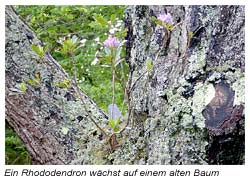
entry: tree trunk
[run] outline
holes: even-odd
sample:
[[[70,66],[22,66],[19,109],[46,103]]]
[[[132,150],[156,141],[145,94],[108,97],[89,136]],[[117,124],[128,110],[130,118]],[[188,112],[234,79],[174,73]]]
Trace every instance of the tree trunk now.
[[[35,164],[244,164],[244,103],[244,73],[245,69],[244,52],[244,28],[245,24],[244,6],[129,6],[126,11],[125,24],[128,29],[126,52],[130,71],[128,84],[131,114],[129,127],[116,138],[121,146],[111,152],[105,151],[108,147],[107,142],[91,121],[89,115],[103,127],[107,128],[107,117],[83,92],[84,101],[89,110],[89,114],[85,112],[75,90],[76,86],[72,84],[71,88],[60,88],[56,86],[57,82],[68,79],[67,75],[48,53],[44,56],[42,64],[38,56],[31,50],[31,43],[40,43],[35,37],[31,31],[18,17],[10,7],[6,7],[6,119],[25,143],[32,157]],[[177,26],[171,32],[166,42],[166,35],[163,27],[154,23],[151,18],[167,11],[172,15]],[[37,74],[41,74],[41,82],[38,87],[29,85],[24,93],[19,91],[21,82],[36,78]],[[153,69],[148,71],[146,63],[152,61]],[[190,40],[190,34],[194,35]]]
[[[37,39],[34,34],[19,18],[10,6],[6,6],[6,75],[5,79],[6,85],[5,97],[6,105],[6,118],[8,122],[14,129],[20,137],[26,146],[32,157],[34,164],[70,164],[76,161],[80,161],[86,164],[94,163],[91,156],[95,156],[91,151],[99,145],[103,139],[101,133],[97,131],[95,125],[89,121],[88,115],[90,114],[94,120],[102,126],[107,124],[107,116],[102,110],[98,108],[92,100],[83,93],[82,96],[89,112],[85,112],[81,102],[77,96],[74,83],[70,88],[62,88],[57,86],[58,82],[62,82],[69,77],[56,61],[47,53],[42,60],[31,48],[31,44],[41,44]],[[40,73],[40,84],[32,86],[26,83],[30,80],[35,80]],[[27,89],[24,93],[20,91],[20,86],[24,81],[27,85]],[[87,157],[81,160],[83,153]]]

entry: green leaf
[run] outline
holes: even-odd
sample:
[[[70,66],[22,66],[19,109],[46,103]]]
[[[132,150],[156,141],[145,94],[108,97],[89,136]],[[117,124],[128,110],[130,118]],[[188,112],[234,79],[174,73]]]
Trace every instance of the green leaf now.
[[[72,14],[68,14],[67,17],[70,21],[71,20],[75,18],[74,17]]]
[[[41,79],[40,74],[39,72],[35,74],[35,78],[33,79],[29,79],[25,82],[28,82],[26,83],[34,87],[39,87],[41,83]]]
[[[71,86],[71,84],[69,80],[67,79],[62,80],[64,81],[60,81],[56,82],[56,86],[61,88],[65,88],[69,89]]]
[[[97,25],[97,23],[93,21],[88,24],[91,28],[95,28]]]
[[[39,82],[40,85],[41,77],[40,72],[39,72],[35,74],[35,79],[38,83]]]
[[[110,17],[111,22],[113,23],[116,19],[116,14],[112,14]]]
[[[152,16],[151,18],[150,16],[150,21],[154,22],[155,24],[157,20],[158,19],[154,16]]]
[[[112,119],[110,119],[109,121],[109,125],[113,130],[115,126],[115,121]]]
[[[32,44],[31,47],[34,52],[41,58],[43,57],[45,53],[43,47],[42,47],[39,45]]]
[[[189,39],[193,39],[192,38],[194,34],[193,32],[188,32],[188,35]]]
[[[20,85],[20,90],[23,92],[25,92],[27,89],[26,85],[23,81]]]
[[[101,62],[105,63],[110,64],[111,55],[106,55],[108,56],[101,57],[99,58]]]
[[[47,31],[47,32],[52,33],[56,33],[58,31],[56,26],[52,26],[48,28]]]
[[[62,51],[61,49],[62,53],[66,54],[71,52],[72,51],[72,47],[73,43],[72,45],[72,39],[68,39],[62,42]]]
[[[168,23],[164,26],[170,31],[174,29],[173,28],[174,26]]]
[[[147,71],[151,71],[153,68],[153,64],[151,59],[147,59],[146,61],[146,65]]]
[[[128,30],[126,27],[125,29],[121,29],[121,31],[116,32],[116,36],[120,38],[120,39],[124,39],[126,37]]]
[[[115,131],[113,132],[118,132],[119,131],[119,127],[120,119],[109,119],[109,126]]]
[[[154,22],[158,25],[162,26],[162,21],[158,20],[157,20]]]
[[[150,18],[150,22],[151,21],[156,24],[162,26],[162,21],[157,19],[157,18],[153,16]]]
[[[64,54],[68,55],[68,54],[72,55],[72,53],[74,53],[78,48],[80,44],[78,37],[74,35],[73,37],[65,40],[61,43],[62,45],[61,53],[62,52]]]
[[[36,80],[32,79],[29,79],[25,82],[28,82],[26,83],[34,87],[38,87],[40,85]]]
[[[105,18],[101,15],[95,13],[94,16],[95,20],[100,24],[104,26],[108,25],[108,21],[107,23],[106,19],[103,19]]]

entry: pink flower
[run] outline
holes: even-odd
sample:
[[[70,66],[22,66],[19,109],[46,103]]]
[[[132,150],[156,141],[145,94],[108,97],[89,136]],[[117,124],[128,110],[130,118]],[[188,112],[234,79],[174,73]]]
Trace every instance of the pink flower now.
[[[168,23],[171,24],[173,24],[173,18],[170,13],[165,14],[164,12],[164,14],[160,14],[157,19],[161,21],[162,21],[162,25],[164,25]]]
[[[120,43],[118,39],[115,37],[109,36],[109,38],[105,40],[103,44],[104,44],[105,47],[118,47]]]

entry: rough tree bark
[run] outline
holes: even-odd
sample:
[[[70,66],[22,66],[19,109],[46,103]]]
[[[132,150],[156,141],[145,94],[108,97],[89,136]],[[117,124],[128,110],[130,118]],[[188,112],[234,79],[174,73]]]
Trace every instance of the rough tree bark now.
[[[244,164],[244,73],[245,69],[244,52],[244,29],[245,23],[244,6],[129,6],[126,11],[125,24],[128,29],[127,42],[127,59],[130,69],[128,85],[131,90],[131,126],[118,136],[118,142],[122,145],[111,153],[107,151],[108,146],[106,140],[89,119],[88,113],[107,130],[107,116],[83,92],[82,95],[90,113],[84,111],[75,91],[75,84],[70,89],[57,87],[55,83],[69,77],[47,52],[42,61],[30,48],[31,43],[40,43],[32,32],[18,17],[10,7],[6,7],[6,119],[24,142],[33,159],[34,164]],[[175,23],[182,22],[171,33],[167,43],[162,43],[165,35],[162,27],[153,23],[151,17],[164,12],[169,12],[173,15]],[[22,82],[35,78],[37,74],[41,74],[41,83],[37,86],[28,85],[25,93],[18,91]],[[147,73],[146,62],[150,58],[153,63],[153,70]],[[189,42],[189,32],[193,32],[193,37]]]
[[[84,112],[81,102],[77,96],[75,85],[73,85],[69,88],[61,88],[57,86],[58,82],[62,82],[69,77],[56,61],[47,53],[42,60],[31,48],[31,44],[41,44],[34,34],[24,22],[19,19],[19,18],[10,6],[6,6],[6,75],[5,79],[6,83],[6,89],[5,94],[6,100],[6,118],[8,122],[14,129],[23,141],[31,155],[33,159],[33,164],[69,164],[77,160],[82,157],[78,153],[90,154],[94,147],[102,138],[94,125],[89,120],[88,114],[91,114],[93,119],[104,126],[107,122],[107,115],[97,107],[93,101],[82,92],[82,95],[89,113]],[[38,74],[40,74],[40,84],[32,86],[27,84],[27,89],[24,93],[20,92],[20,84],[35,79]],[[93,158],[89,157],[89,159],[85,158],[83,162],[87,164],[94,163]],[[88,145],[88,142],[92,142],[92,145]]]

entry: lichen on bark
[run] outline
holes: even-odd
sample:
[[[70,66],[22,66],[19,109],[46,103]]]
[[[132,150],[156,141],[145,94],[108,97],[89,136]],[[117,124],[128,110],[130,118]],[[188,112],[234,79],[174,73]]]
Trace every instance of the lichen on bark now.
[[[40,62],[39,57],[31,50],[30,43],[41,43],[35,38],[31,41],[27,38],[26,33],[31,31],[8,6],[6,12],[6,119],[24,141],[36,164],[240,164],[244,163],[244,72],[245,68],[244,41],[244,6],[128,6],[125,18],[125,25],[128,30],[126,47],[128,64],[130,69],[128,85],[130,90],[132,114],[130,118],[131,123],[122,134],[118,134],[117,138],[121,146],[110,153],[107,142],[89,119],[89,114],[103,127],[107,127],[107,116],[95,104],[92,100],[82,93],[83,98],[90,113],[83,112],[82,104],[74,89],[74,84],[67,88],[58,87],[56,83],[69,78],[63,70],[47,52],[43,59],[44,63]],[[163,12],[169,12],[173,17],[175,23],[183,22],[170,33],[169,40],[166,44],[162,43],[166,33],[163,28],[150,20],[152,16],[156,17]],[[19,88],[21,83],[36,77],[37,72],[41,74],[41,84],[37,87],[27,85],[26,93],[17,93],[12,91]],[[228,115],[220,117],[218,123],[206,123],[210,120],[214,122],[216,116],[210,116],[212,110],[220,110],[225,109]],[[153,71],[147,72],[146,61],[152,59]],[[188,42],[188,32],[193,32],[193,38]],[[226,98],[234,97],[233,101]],[[212,128],[207,125],[217,125]],[[157,57],[160,47],[162,50]],[[238,157],[232,157],[235,153]],[[228,151],[229,146],[233,147]]]
[[[151,16],[156,16],[163,12],[170,12],[173,16],[175,21],[184,22],[171,33],[169,44],[164,49],[153,63],[154,66],[152,74],[147,74],[139,80],[132,93],[133,99],[133,121],[137,124],[134,130],[130,131],[127,139],[128,145],[122,150],[117,150],[112,156],[116,164],[124,163],[122,152],[130,153],[126,157],[131,157],[129,163],[142,164],[202,164],[211,163],[210,151],[215,150],[208,144],[213,144],[213,140],[205,126],[206,120],[202,113],[205,108],[215,96],[215,85],[225,80],[238,94],[234,102],[244,105],[242,98],[243,89],[236,90],[236,84],[242,84],[239,86],[243,88],[244,70],[244,6],[164,6],[137,6],[135,7],[129,7],[126,20],[130,34],[128,35],[129,49],[130,79],[132,82],[137,80],[140,75],[146,71],[145,61],[149,58],[154,60],[157,50],[161,47],[164,34],[163,28],[156,26],[149,20]],[[187,50],[187,55],[183,56],[184,49],[187,48],[187,36],[188,32],[193,32],[194,36],[190,42],[190,46]],[[222,158],[215,163],[229,163]],[[238,75],[240,71],[242,80],[235,82]],[[241,123],[244,122],[244,114],[241,114]],[[145,137],[144,141],[136,141],[141,137]],[[240,140],[238,144],[244,145],[244,140]],[[148,29],[147,35],[142,29]],[[228,26],[224,26],[225,19]],[[229,25],[235,29],[228,29]],[[238,55],[233,54],[235,49]],[[133,139],[133,145],[130,143]],[[223,148],[222,152],[227,150]],[[139,158],[133,157],[139,155]],[[228,43],[229,39],[233,40]],[[241,154],[242,150],[237,153]],[[141,149],[138,147],[146,147]]]

